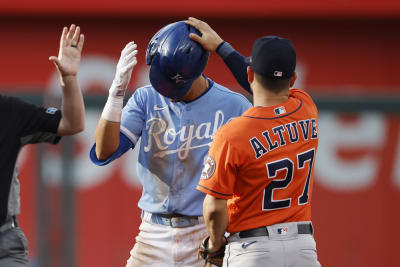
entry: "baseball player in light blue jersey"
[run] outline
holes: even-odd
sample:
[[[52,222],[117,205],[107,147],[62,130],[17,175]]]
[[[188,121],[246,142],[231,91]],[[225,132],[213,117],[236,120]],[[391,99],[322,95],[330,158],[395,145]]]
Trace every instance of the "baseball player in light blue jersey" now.
[[[207,234],[202,213],[202,206],[205,195],[196,189],[204,161],[215,132],[231,119],[240,115],[252,105],[245,97],[218,84],[202,74],[210,54],[188,37],[190,33],[200,34],[196,29],[180,21],[163,27],[150,41],[146,54],[146,62],[150,67],[150,85],[137,89],[122,111],[124,94],[130,79],[131,72],[136,63],[136,45],[132,42],[125,47],[118,62],[116,75],[110,90],[109,96],[96,130],[96,142],[90,153],[91,160],[98,165],[108,164],[135,146],[139,138],[141,139],[137,168],[138,176],[143,186],[143,192],[138,205],[142,210],[140,231],[126,266],[202,266],[202,261],[198,259],[197,251],[199,243]]]

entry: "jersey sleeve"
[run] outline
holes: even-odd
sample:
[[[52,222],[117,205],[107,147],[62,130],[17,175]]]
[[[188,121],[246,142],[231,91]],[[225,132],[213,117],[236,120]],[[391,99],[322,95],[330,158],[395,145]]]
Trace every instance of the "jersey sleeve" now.
[[[301,89],[294,88],[290,90],[290,95],[301,100],[307,108],[311,109],[312,113],[314,113],[316,117],[318,114],[318,110],[311,96],[305,91]]]
[[[252,107],[252,105],[246,97],[243,101],[242,100],[239,106],[238,104],[239,108],[239,116],[241,115],[247,110]]]
[[[61,119],[61,111],[55,108],[50,107],[50,108],[39,107],[16,98],[10,98],[11,103],[12,115],[18,127],[18,135],[20,136],[22,145],[36,143],[45,142],[57,144],[61,137],[57,136],[58,127]]]
[[[108,164],[118,158],[130,149],[134,147],[129,138],[122,133],[120,133],[120,142],[118,147],[116,151],[111,155],[107,159],[101,160],[98,159],[95,151],[96,147],[96,143],[93,145],[89,153],[90,158],[93,163],[99,166],[103,166]]]
[[[234,148],[220,131],[218,131],[212,143],[202,171],[199,183],[197,189],[204,193],[212,195],[217,198],[228,199],[232,198],[234,190],[237,174],[237,152]]]
[[[129,99],[122,112],[121,124],[121,128],[120,130],[124,135],[128,137],[135,146],[141,134],[144,127],[146,118],[145,119],[146,112],[145,110],[146,106],[145,104],[147,95],[143,89],[144,88],[138,88],[135,92],[131,98]]]
[[[223,42],[217,49],[217,53],[218,53],[237,81],[241,86],[244,89],[251,94],[252,94],[249,83],[247,77],[247,64],[244,57],[238,52],[227,42]]]

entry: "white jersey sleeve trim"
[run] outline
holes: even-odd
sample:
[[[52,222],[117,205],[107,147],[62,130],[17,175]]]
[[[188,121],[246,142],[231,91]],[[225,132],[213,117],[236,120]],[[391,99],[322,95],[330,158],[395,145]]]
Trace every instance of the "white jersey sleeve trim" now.
[[[133,143],[135,146],[136,144],[138,139],[139,138],[135,136],[130,130],[125,127],[121,125],[120,127],[120,131],[124,133]]]

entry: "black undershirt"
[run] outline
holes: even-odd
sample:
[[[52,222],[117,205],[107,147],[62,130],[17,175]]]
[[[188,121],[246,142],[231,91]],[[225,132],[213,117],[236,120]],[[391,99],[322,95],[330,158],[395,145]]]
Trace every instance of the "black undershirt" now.
[[[61,112],[53,108],[46,109],[25,102],[17,98],[0,95],[0,184],[0,225],[4,223],[8,215],[8,203],[16,161],[20,150],[23,145],[30,143],[48,142],[56,144],[61,138],[56,136],[59,123],[61,119]]]

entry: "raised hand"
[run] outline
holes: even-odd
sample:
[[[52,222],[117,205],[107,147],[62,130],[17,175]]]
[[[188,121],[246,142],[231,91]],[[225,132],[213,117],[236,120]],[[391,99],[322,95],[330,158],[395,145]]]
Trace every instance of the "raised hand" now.
[[[137,64],[136,53],[137,55],[137,45],[133,42],[128,43],[122,51],[118,64],[117,64],[115,76],[113,82],[109,91],[110,94],[117,97],[123,97],[128,86],[131,76],[133,67]]]
[[[80,33],[80,27],[72,24],[69,29],[66,27],[63,28],[62,34],[60,40],[60,45],[59,50],[58,57],[53,56],[49,57],[49,60],[53,61],[59,72],[62,77],[71,76],[76,76],[80,64],[81,54],[84,42],[84,35]]]
[[[214,52],[223,41],[223,39],[205,22],[195,18],[191,17],[189,17],[185,22],[185,23],[194,27],[201,32],[202,36],[192,33],[190,34],[190,38],[195,41],[202,45],[204,49],[210,51],[210,52]]]

